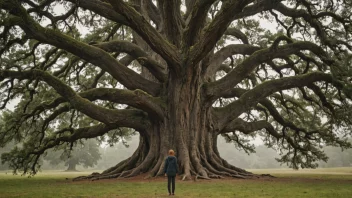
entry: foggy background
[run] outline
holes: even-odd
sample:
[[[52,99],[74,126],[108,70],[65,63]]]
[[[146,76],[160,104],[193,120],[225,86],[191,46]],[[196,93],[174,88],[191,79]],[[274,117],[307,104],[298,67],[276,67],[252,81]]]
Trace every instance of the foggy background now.
[[[99,143],[97,140],[93,139],[84,142],[84,145],[78,145],[74,147],[70,158],[66,153],[61,150],[57,151],[50,150],[44,158],[40,161],[42,165],[41,170],[64,170],[71,169],[70,171],[104,170],[113,166],[132,155],[138,145],[139,139],[138,134],[124,139],[125,144],[127,144],[127,148],[121,141],[112,146],[106,143]],[[256,153],[252,153],[249,155],[242,151],[237,150],[233,143],[227,143],[223,137],[219,136],[218,141],[218,148],[221,156],[229,162],[229,163],[244,169],[258,169],[281,168],[288,168],[285,164],[282,165],[274,159],[279,157],[279,153],[273,149],[265,147],[259,140],[253,142],[256,146]],[[329,159],[327,163],[323,162],[324,161],[319,162],[319,168],[338,167],[347,167],[352,166],[352,149],[341,151],[341,148],[327,146],[323,148]],[[9,152],[15,145],[10,143],[4,148],[0,148],[0,153]],[[9,170],[8,166],[5,164],[0,164],[0,170]]]

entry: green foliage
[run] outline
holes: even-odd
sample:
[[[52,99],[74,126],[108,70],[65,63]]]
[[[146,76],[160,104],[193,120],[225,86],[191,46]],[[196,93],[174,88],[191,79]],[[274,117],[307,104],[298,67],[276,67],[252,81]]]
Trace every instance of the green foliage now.
[[[5,145],[7,146],[4,147],[0,147],[0,156],[4,153],[10,152],[15,146],[16,145],[12,142],[9,143]],[[1,163],[0,161],[0,170],[8,170],[9,168],[8,164],[6,163]]]

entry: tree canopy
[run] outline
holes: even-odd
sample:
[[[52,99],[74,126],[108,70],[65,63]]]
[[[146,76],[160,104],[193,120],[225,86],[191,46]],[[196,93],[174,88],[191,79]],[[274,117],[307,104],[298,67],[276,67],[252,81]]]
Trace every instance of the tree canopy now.
[[[140,0],[0,0],[0,107],[3,111],[0,132],[0,147],[12,141],[22,144],[1,157],[15,170],[36,173],[38,159],[48,149],[65,145],[69,147],[79,140],[92,138],[107,139],[113,142],[121,136],[123,127],[132,128],[141,135],[140,145],[135,153],[117,166],[106,171],[101,175],[130,176],[149,171],[153,176],[161,174],[163,161],[168,149],[175,148],[181,169],[185,176],[195,175],[206,178],[227,175],[245,178],[251,174],[229,164],[218,155],[216,137],[221,135],[241,149],[251,152],[255,148],[248,141],[248,137],[261,136],[266,146],[280,150],[281,156],[279,161],[295,168],[315,168],[318,160],[328,160],[320,146],[327,145],[352,148],[346,137],[351,135],[352,119],[351,102],[352,94],[352,1],[331,0]],[[5,109],[12,103],[17,103],[14,110]]]

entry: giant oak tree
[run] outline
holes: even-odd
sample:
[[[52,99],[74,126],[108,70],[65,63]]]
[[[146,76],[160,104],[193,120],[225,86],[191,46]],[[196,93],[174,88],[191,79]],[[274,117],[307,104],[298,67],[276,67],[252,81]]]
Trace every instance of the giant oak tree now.
[[[352,46],[351,1],[343,0],[145,0],[0,0],[0,70],[2,119],[0,133],[0,147],[14,140],[19,144],[10,153],[2,155],[2,160],[9,163],[14,170],[35,174],[38,168],[38,161],[47,149],[65,145],[70,148],[81,139],[97,138],[113,141],[120,137],[120,129],[131,128],[140,134],[140,145],[131,157],[104,171],[87,177],[97,179],[135,176],[142,173],[154,176],[163,174],[163,163],[169,149],[175,149],[182,177],[219,178],[226,176],[248,178],[255,175],[225,161],[218,152],[217,137],[223,136],[239,148],[251,153],[254,149],[247,137],[261,137],[265,144],[278,150],[282,154],[278,161],[294,168],[315,168],[317,160],[328,160],[321,148],[322,144],[350,148],[351,144],[345,138],[351,134],[352,119],[351,104]],[[14,110],[7,110],[7,106],[18,102]]]

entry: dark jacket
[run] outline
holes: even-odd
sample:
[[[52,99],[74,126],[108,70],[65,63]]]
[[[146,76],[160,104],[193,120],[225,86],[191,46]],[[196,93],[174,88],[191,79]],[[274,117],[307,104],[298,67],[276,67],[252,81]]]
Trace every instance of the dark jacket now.
[[[177,172],[178,174],[178,169],[177,158],[174,156],[168,156],[165,161],[164,172],[165,173],[169,176],[176,176]]]

